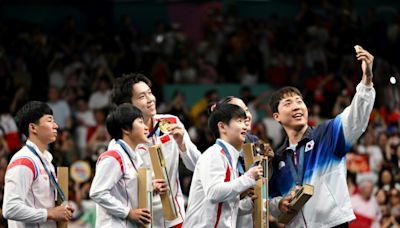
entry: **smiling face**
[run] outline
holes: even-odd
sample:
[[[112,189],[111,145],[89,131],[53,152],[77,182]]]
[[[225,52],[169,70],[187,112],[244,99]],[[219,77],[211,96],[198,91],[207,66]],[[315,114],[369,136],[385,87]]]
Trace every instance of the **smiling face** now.
[[[275,120],[282,124],[285,129],[291,129],[297,131],[301,130],[307,126],[308,116],[308,111],[306,106],[303,100],[299,95],[293,93],[289,93],[284,95],[282,99],[280,100],[277,108],[278,112],[272,113]]]
[[[148,132],[149,134],[148,128],[145,124],[143,120],[143,118],[136,118],[132,123],[132,127],[129,133],[127,136],[131,142],[133,142],[135,145],[143,143],[147,143],[147,138]]]
[[[153,117],[156,113],[156,101],[155,97],[152,92],[150,87],[144,82],[140,81],[132,86],[132,94],[131,103],[142,111],[143,115],[146,119]]]
[[[242,146],[245,141],[245,137],[247,132],[247,128],[246,119],[241,117],[237,117],[239,118],[232,118],[229,122],[229,124],[228,124],[221,122],[218,123],[220,134],[221,139],[222,139],[227,142],[233,146],[238,150],[240,150]]]

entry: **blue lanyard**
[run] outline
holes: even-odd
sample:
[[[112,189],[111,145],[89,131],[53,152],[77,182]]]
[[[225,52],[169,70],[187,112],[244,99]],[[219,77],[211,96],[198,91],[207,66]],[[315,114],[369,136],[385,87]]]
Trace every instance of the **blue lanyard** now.
[[[33,147],[29,145],[26,145],[28,149],[30,149],[32,153],[36,155],[39,159],[41,162],[46,172],[50,179],[50,181],[57,191],[57,192],[60,197],[63,203],[65,200],[65,196],[63,192],[57,182],[52,172],[49,171],[49,170],[42,159]]]
[[[232,161],[232,159],[228,150],[224,144],[218,140],[217,139],[216,144],[217,144],[222,147],[223,150],[225,155],[228,160],[231,167],[233,168]],[[237,166],[237,168],[240,175],[243,175],[244,174],[244,170],[242,165],[238,159]]]
[[[127,152],[129,151],[125,144],[120,140],[117,141],[117,142],[122,148],[127,155],[131,162],[135,170],[137,171],[137,169],[129,153]]]
[[[159,120],[155,125],[152,130],[147,136],[147,138],[151,138],[157,131],[159,127]]]
[[[297,185],[302,185],[303,179],[303,171],[304,157],[304,153],[305,147],[303,144],[299,149],[299,159],[297,169],[296,171],[296,167],[294,165],[293,161],[290,156],[287,156],[287,162],[288,162],[291,173],[292,176]]]

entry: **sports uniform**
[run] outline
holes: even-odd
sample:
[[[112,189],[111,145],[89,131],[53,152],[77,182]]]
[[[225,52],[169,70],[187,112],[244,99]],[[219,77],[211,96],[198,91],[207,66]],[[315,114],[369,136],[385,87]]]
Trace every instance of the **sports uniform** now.
[[[132,149],[123,140],[119,140],[114,145],[110,146],[108,151],[102,153],[98,159],[96,167],[96,173],[90,189],[90,196],[96,203],[96,227],[102,227],[106,228],[113,227],[125,227],[129,228],[138,227],[136,223],[127,219],[130,210],[138,207],[138,176],[137,169],[143,165],[142,159],[140,157],[137,153],[131,153]]]
[[[3,215],[8,221],[9,227],[14,228],[28,228],[33,227],[56,228],[56,222],[51,220],[47,221],[47,208],[54,208],[56,196],[54,188],[51,183],[48,175],[40,160],[27,146],[32,147],[35,151],[39,151],[38,147],[28,139],[26,142],[26,146],[22,147],[12,158],[9,163],[5,177],[5,183],[3,207]],[[41,158],[49,170],[54,174],[55,170],[51,162],[53,158],[50,152],[46,151],[43,153],[37,153]]]
[[[300,142],[296,145],[289,145],[287,139],[283,146],[277,150],[275,158],[273,159],[274,169],[273,176],[269,183],[269,192],[271,213],[276,217],[280,215],[279,206],[279,202],[283,196],[287,195],[295,185],[310,184],[314,186],[314,194],[288,226],[289,227],[333,227],[351,221],[355,219],[346,183],[346,154],[350,148],[367,128],[369,116],[373,107],[376,93],[373,87],[360,83],[356,89],[356,93],[350,106],[333,119],[329,120],[314,128],[308,128]]]

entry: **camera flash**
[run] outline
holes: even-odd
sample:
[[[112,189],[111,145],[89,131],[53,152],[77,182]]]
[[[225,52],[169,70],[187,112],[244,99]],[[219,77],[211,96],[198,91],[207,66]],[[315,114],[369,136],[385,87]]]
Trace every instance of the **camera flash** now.
[[[395,83],[396,85],[396,78],[393,76],[391,76],[390,79],[390,83],[394,85]]]

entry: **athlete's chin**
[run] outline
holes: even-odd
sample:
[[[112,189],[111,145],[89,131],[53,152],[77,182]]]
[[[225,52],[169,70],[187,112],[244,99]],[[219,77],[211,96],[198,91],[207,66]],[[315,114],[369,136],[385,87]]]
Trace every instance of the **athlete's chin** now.
[[[300,131],[307,126],[307,123],[301,123],[293,125],[293,129],[297,130],[295,131]]]
[[[143,144],[148,142],[147,139],[147,137],[142,137],[139,143]]]

